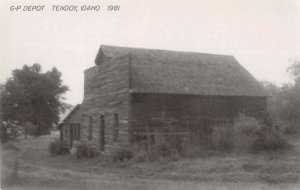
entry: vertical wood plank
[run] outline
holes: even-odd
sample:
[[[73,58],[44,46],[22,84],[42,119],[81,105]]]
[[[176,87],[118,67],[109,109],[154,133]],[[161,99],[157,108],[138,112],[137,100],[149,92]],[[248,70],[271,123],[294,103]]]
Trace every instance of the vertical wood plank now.
[[[118,139],[119,133],[119,120],[118,113],[115,113],[114,116],[113,132],[113,140],[115,143]]]
[[[79,123],[77,123],[76,126],[76,140],[79,140]]]
[[[146,124],[146,133],[147,143],[147,147],[150,147],[151,145],[151,137],[149,127],[148,121]]]
[[[162,126],[163,130],[165,126],[165,103],[166,99],[164,96],[162,99]]]
[[[81,138],[81,126],[82,125],[78,124],[78,140],[82,139]]]

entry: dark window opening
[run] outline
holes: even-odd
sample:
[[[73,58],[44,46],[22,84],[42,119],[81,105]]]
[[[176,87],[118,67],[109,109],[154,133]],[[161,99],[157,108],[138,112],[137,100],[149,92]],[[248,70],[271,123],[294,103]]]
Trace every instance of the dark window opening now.
[[[93,138],[93,120],[92,116],[89,116],[89,125],[88,130],[89,128],[88,136],[88,140],[92,140]]]

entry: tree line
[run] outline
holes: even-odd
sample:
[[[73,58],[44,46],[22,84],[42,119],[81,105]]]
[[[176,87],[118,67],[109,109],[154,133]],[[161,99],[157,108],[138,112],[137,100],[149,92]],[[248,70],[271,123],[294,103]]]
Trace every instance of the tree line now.
[[[294,133],[299,132],[300,128],[300,69],[300,60],[294,60],[291,66],[286,69],[293,82],[283,84],[282,86],[278,86],[269,82],[264,81],[262,84],[269,94],[268,102],[268,106],[269,112],[272,118],[274,123],[279,126],[280,129],[287,133]]]
[[[8,130],[11,136],[17,135],[17,133],[28,133],[32,135],[37,136],[45,134],[49,134],[51,128],[58,124],[60,113],[65,111],[68,106],[64,101],[63,95],[68,91],[68,87],[62,83],[61,74],[54,66],[50,71],[42,72],[42,67],[38,64],[34,64],[30,66],[24,65],[22,69],[16,69],[12,71],[12,76],[5,83],[0,85],[0,94],[1,134]]]

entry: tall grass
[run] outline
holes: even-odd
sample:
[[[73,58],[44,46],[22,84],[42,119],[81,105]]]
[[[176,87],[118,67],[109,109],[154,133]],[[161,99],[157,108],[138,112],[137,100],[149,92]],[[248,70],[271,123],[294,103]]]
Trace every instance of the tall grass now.
[[[66,142],[61,140],[55,140],[55,141],[50,143],[48,147],[48,149],[51,155],[62,155],[68,153],[69,151],[68,147]]]
[[[248,152],[258,152],[267,150],[269,151],[273,151],[281,149],[290,149],[291,145],[283,138],[279,130],[278,130],[270,124],[268,125],[262,122],[258,122],[255,118],[247,117],[242,114],[234,121],[233,125],[225,125],[213,126],[213,130],[211,138],[212,140],[212,148],[216,150],[241,153]]]
[[[249,152],[251,149],[253,143],[257,137],[256,133],[262,128],[262,124],[261,124],[255,119],[251,117],[247,117],[243,115],[240,115],[234,122],[233,124],[227,124],[215,126],[213,126],[213,131],[211,137],[212,141],[211,145],[213,149],[218,150],[232,152]]]
[[[155,136],[155,141],[150,144],[146,141],[140,141],[135,144],[129,149],[119,150],[113,154],[113,160],[117,160],[122,161],[131,158],[137,162],[144,161],[149,161],[163,159],[167,158],[176,159],[180,157],[187,157],[189,158],[197,156],[203,156],[208,153],[214,151],[233,153],[249,153],[265,151],[270,151],[290,149],[291,147],[276,128],[271,125],[268,125],[258,121],[252,117],[247,117],[241,113],[234,121],[233,124],[226,123],[219,125],[211,126],[212,132],[204,135],[208,135],[203,139],[203,135],[199,136],[195,136],[192,134],[185,136],[175,138],[171,135],[167,136],[159,135]]]
[[[74,141],[73,143],[74,145],[72,146],[75,146],[71,149],[71,153],[73,149],[74,150],[74,154],[78,159],[81,158],[94,158],[97,154],[96,148],[93,141]]]

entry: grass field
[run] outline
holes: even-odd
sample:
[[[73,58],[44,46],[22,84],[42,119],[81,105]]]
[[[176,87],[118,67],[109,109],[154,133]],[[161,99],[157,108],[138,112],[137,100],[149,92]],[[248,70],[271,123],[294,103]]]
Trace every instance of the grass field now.
[[[243,155],[208,152],[198,158],[174,160],[162,160],[154,162],[142,163],[124,162],[126,163],[111,163],[106,155],[91,159],[75,159],[69,155],[59,156],[50,156],[48,152],[48,143],[59,137],[56,133],[48,136],[44,136],[37,138],[20,139],[1,146],[1,188],[6,189],[300,189],[300,139],[296,136],[288,137],[295,146],[294,150],[282,152],[255,154],[241,154]]]

